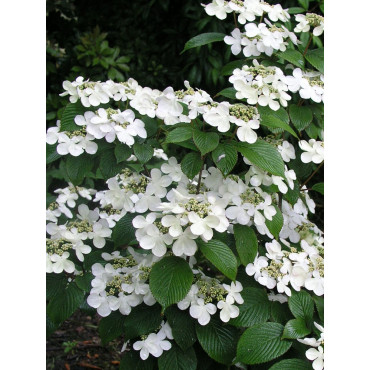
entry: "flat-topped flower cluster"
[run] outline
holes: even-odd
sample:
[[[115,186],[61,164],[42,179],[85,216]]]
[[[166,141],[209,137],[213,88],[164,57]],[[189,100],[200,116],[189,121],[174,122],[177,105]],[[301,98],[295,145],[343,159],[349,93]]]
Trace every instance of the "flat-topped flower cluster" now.
[[[65,274],[70,282],[86,274],[85,262],[100,255],[86,268],[91,275],[87,303],[103,317],[120,314],[127,317],[140,305],[151,307],[162,303],[151,289],[150,272],[166,259],[177,259],[189,269],[190,279],[187,291],[175,302],[177,311],[187,314],[202,327],[216,319],[231,324],[248,305],[243,284],[244,278],[261,289],[270,301],[286,302],[298,292],[305,290],[319,297],[324,294],[324,261],[323,232],[309,220],[316,208],[306,185],[311,178],[299,185],[300,168],[309,164],[312,177],[324,161],[324,142],[303,136],[288,126],[289,137],[283,136],[287,125],[268,126],[263,118],[263,107],[273,114],[283,111],[290,118],[284,108],[294,101],[297,109],[308,103],[315,107],[324,101],[324,75],[316,70],[296,68],[290,64],[280,67],[254,59],[233,70],[229,79],[234,89],[236,102],[216,101],[206,92],[192,87],[187,80],[182,91],[168,87],[162,91],[142,86],[132,78],[123,83],[92,81],[79,77],[74,81],[64,81],[62,96],[68,96],[71,104],[79,112],[67,124],[63,118],[47,131],[46,140],[49,145],[55,145],[56,154],[78,161],[84,152],[94,161],[106,147],[115,155],[122,147],[125,152],[115,172],[103,176],[102,162],[92,170],[94,182],[73,181],[67,176],[68,186],[55,190],[55,196],[47,208],[46,245],[47,274]],[[215,0],[204,6],[206,13],[224,20],[230,12],[244,28],[243,34],[237,27],[224,40],[235,56],[243,52],[245,57],[268,57],[295,47],[300,43],[296,34],[313,31],[313,36],[320,36],[324,28],[324,17],[311,13],[295,15],[297,26],[283,25],[291,16],[279,4],[271,5],[259,0]],[[235,275],[230,275],[211,261],[201,248],[217,242],[232,250],[241,246],[227,245],[220,239],[237,241],[237,234],[241,227],[254,235],[256,245],[252,256],[235,256],[239,250],[230,252],[235,260]],[[147,334],[125,342],[122,351],[132,341],[131,349],[140,351],[141,360],[159,356],[173,348],[174,334],[167,317],[156,329]],[[315,369],[323,369],[323,333],[319,339],[307,338],[298,340],[313,347],[305,353]],[[189,149],[194,159],[188,168],[169,146],[185,142],[187,137],[189,142],[180,147],[183,153]],[[123,246],[115,241],[115,232],[124,220],[130,238]],[[150,159],[140,157],[140,145],[151,148]],[[273,134],[260,136],[264,124]],[[155,122],[157,130],[154,135],[148,122]],[[269,161],[279,163],[277,171]],[[221,168],[224,160],[231,169]],[[208,134],[217,138],[211,144]],[[323,332],[323,327],[315,323],[316,328]],[[218,152],[218,144],[224,148]]]

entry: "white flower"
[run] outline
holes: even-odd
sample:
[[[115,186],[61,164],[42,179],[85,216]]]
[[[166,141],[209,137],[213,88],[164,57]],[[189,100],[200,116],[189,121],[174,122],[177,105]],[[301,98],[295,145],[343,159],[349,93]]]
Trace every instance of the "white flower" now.
[[[258,257],[257,255],[253,263],[249,263],[246,267],[246,273],[250,276],[254,275],[255,280],[257,280],[261,275],[261,269],[267,267],[268,265],[268,260],[266,257],[262,256]]]
[[[152,180],[147,186],[147,194],[152,195],[154,194],[157,197],[162,198],[167,194],[167,190],[166,187],[168,187],[172,182],[172,181],[171,177],[166,175],[162,176],[162,174],[160,170],[156,168],[155,168],[151,170],[151,180]]]
[[[215,305],[211,303],[209,303],[205,304],[203,298],[198,298],[200,299],[197,299],[196,303],[192,303],[189,311],[191,316],[192,317],[198,319],[198,323],[203,326],[208,324],[210,320],[210,315],[212,315],[216,313],[217,309]]]
[[[92,249],[90,246],[86,245],[80,240],[77,241],[77,242],[73,244],[73,249],[75,249],[76,255],[79,260],[83,262],[84,260],[84,254],[86,254],[90,253]]]
[[[277,147],[278,150],[282,157],[285,162],[290,162],[291,159],[295,159],[296,158],[295,153],[294,146],[287,141],[283,141],[283,143]]]
[[[197,238],[197,236],[192,233],[190,229],[190,227],[188,227],[175,241],[172,247],[172,252],[173,252],[175,256],[180,256],[184,255],[189,256],[193,256],[197,250],[197,245],[195,241],[193,240]]]
[[[232,12],[232,10],[228,4],[228,3],[223,0],[214,0],[209,4],[205,6],[205,10],[208,15],[213,16],[215,15],[218,19],[222,20],[226,18],[227,14],[228,13]]]
[[[181,169],[181,165],[177,163],[177,159],[174,157],[172,157],[168,159],[168,163],[166,163],[162,164],[161,169],[162,172],[169,175],[172,179],[173,181],[180,182],[185,176],[182,171]]]
[[[93,225],[93,232],[90,232],[89,235],[90,238],[93,238],[93,243],[95,247],[99,248],[103,248],[106,242],[105,243],[105,238],[110,237],[112,233],[112,231],[109,227],[109,225],[107,221],[103,219],[101,219],[101,220]]]
[[[220,314],[220,318],[223,322],[227,322],[232,318],[236,318],[239,314],[239,308],[236,306],[232,304],[232,300],[227,298],[226,297],[226,301],[219,301],[217,304],[217,308],[221,309]]]
[[[231,36],[225,36],[224,41],[226,44],[231,45],[231,51],[234,55],[238,55],[241,51],[241,33],[239,29],[237,28],[232,31]]]
[[[208,240],[212,239],[213,233],[213,232],[212,228],[216,228],[220,223],[220,221],[218,217],[217,216],[209,215],[204,218],[202,218],[197,214],[193,211],[191,211],[188,215],[189,220],[192,224],[190,227],[191,232],[195,235],[200,236],[206,240],[208,241]]]
[[[306,357],[310,360],[312,361],[313,360],[312,366],[314,370],[322,370],[324,367],[324,353],[323,348],[324,347],[320,346],[316,349],[314,348],[310,348],[310,349],[306,351]]]
[[[55,263],[53,263],[52,268],[54,273],[60,273],[64,270],[68,273],[73,273],[75,270],[75,266],[73,262],[67,259],[71,255],[67,252],[65,252],[60,256],[54,253],[50,258],[50,260]]]
[[[199,290],[196,284],[193,284],[190,290],[185,298],[181,301],[177,303],[177,307],[181,310],[186,310],[192,303],[196,304],[198,297],[198,292]]]
[[[160,332],[157,334],[153,333],[149,334],[147,338],[142,341],[138,341],[133,344],[133,349],[139,351],[140,349],[140,356],[142,360],[146,360],[149,356],[149,353],[155,357],[160,357],[164,350],[168,350],[171,348],[171,344],[168,340],[163,340],[165,336],[164,332]]]
[[[309,142],[308,142],[304,140],[299,141],[299,144],[300,148],[305,152],[301,154],[301,159],[303,163],[306,163],[313,162],[317,164],[321,163],[324,159],[324,146],[323,148],[324,143],[320,141],[316,141],[315,139],[310,139]]]
[[[218,131],[221,132],[226,132],[230,129],[230,125],[229,104],[226,102],[222,102],[216,107],[212,107],[208,112],[203,115],[203,117],[205,121],[206,122],[212,126],[217,127]]]
[[[283,251],[281,249],[281,245],[275,240],[271,241],[273,242],[267,243],[265,245],[266,249],[268,253],[266,253],[266,257],[267,257],[272,260],[274,260],[276,261],[281,259],[284,255]]]
[[[243,289],[243,288],[242,284],[238,281],[234,282],[236,283],[232,282],[231,281],[231,285],[223,284],[224,289],[228,292],[227,299],[229,299],[230,303],[234,303],[234,301],[235,301],[240,304],[242,304],[244,301],[240,293]]]

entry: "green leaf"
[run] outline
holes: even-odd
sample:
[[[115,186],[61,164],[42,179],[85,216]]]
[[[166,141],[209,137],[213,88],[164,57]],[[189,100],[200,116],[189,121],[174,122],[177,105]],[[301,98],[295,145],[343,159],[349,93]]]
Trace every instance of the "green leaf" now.
[[[166,137],[166,142],[169,143],[177,143],[185,141],[193,137],[192,129],[189,125],[188,127],[180,127],[176,128],[168,133]]]
[[[46,339],[48,339],[54,332],[59,326],[59,325],[54,323],[47,314],[46,317]]]
[[[185,156],[181,162],[181,168],[183,172],[189,179],[193,179],[200,171],[202,169],[203,163],[203,162],[199,153],[192,152],[185,155]]]
[[[318,183],[312,186],[312,190],[316,191],[323,195],[324,195],[324,183]]]
[[[255,233],[251,227],[245,225],[235,224],[234,227],[234,233],[236,244],[236,248],[238,252],[242,264],[246,266],[248,264],[253,262],[257,254],[258,248],[258,242]]]
[[[118,164],[119,163],[125,161],[130,157],[132,153],[132,149],[126,145],[122,143],[120,143],[116,145],[114,149],[114,153]]]
[[[269,322],[267,323],[259,324],[244,331],[238,343],[237,352],[237,356],[238,360],[245,364],[251,365],[254,364],[258,364],[270,361],[282,355],[289,350],[292,344],[292,341],[287,341],[280,339],[284,328],[281,324]]]
[[[318,48],[320,49],[308,50],[305,56],[306,60],[314,67],[319,71],[324,74],[324,49],[322,48]]]
[[[265,221],[267,227],[271,233],[275,238],[277,241],[279,238],[279,234],[282,228],[284,223],[284,219],[282,214],[279,208],[275,205],[274,206],[276,210],[276,214],[273,216],[271,221],[267,219]]]
[[[220,241],[213,239],[208,241],[207,243],[200,239],[199,238],[198,245],[202,253],[218,270],[222,272],[225,276],[234,281],[236,277],[237,269],[237,260],[235,256],[229,247],[225,244]]]
[[[240,69],[248,62],[244,59],[242,60],[238,60],[227,63],[221,70],[221,75],[225,76],[230,75],[232,75],[234,70],[238,68]]]
[[[281,156],[275,147],[260,139],[258,139],[254,144],[242,143],[238,143],[237,146],[238,151],[245,157],[253,164],[261,169],[270,173],[277,176],[285,177],[285,166]]]
[[[300,318],[296,318],[298,319],[293,319],[288,321],[285,326],[283,334],[282,339],[293,339],[302,338],[310,334],[311,330],[307,328],[306,324],[304,319]]]
[[[175,306],[170,306],[165,310],[165,315],[171,327],[174,339],[181,349],[185,351],[186,350],[193,345],[196,341],[195,322],[189,314],[188,312],[179,309]]]
[[[284,324],[293,317],[290,311],[287,303],[281,303],[277,301],[273,301],[275,302],[271,302],[271,315],[272,321],[278,322],[279,323]]]
[[[132,224],[132,220],[136,217],[136,214],[127,213],[127,214],[118,221],[114,227],[112,233],[112,238],[115,244],[115,246],[121,246],[128,245],[131,241],[135,239],[135,233],[136,229],[134,228]]]
[[[277,53],[277,56],[287,61],[300,68],[304,68],[305,62],[303,55],[298,51],[297,50],[287,49],[286,51]]]
[[[65,275],[63,274],[47,273],[46,276],[46,299],[49,300],[58,295],[63,293],[68,283],[68,281]]]
[[[91,288],[91,282],[94,278],[94,275],[90,272],[86,272],[82,275],[78,275],[75,280],[78,287],[81,289],[86,292],[90,292]]]
[[[218,146],[219,142],[219,136],[217,133],[213,132],[204,132],[197,130],[195,130],[193,134],[193,139],[195,144],[198,148],[200,151],[202,156],[203,156],[207,153],[213,150]]]
[[[294,137],[298,138],[298,137],[294,130],[287,124],[280,119],[272,115],[267,115],[262,117],[260,122],[261,124],[262,125],[273,128],[280,128],[291,133]]]
[[[91,156],[85,153],[77,157],[71,156],[67,156],[65,163],[65,168],[66,174],[73,185],[77,186],[81,184],[88,173],[92,170],[94,163]]]
[[[324,321],[324,300],[323,296],[317,296],[316,295],[312,296],[313,301],[314,300],[319,317],[321,321]]]
[[[237,151],[233,145],[229,143],[223,143],[218,145],[218,146],[212,153],[212,158],[214,162],[217,167],[225,176],[233,169],[237,162],[238,156]]]
[[[149,278],[149,283],[150,289],[155,299],[162,305],[164,309],[172,304],[180,301],[185,298],[192,285],[193,277],[192,271],[188,263],[180,257],[171,256],[169,257],[165,257],[153,265]]]
[[[262,119],[267,116],[272,116],[282,121],[288,125],[289,125],[289,116],[287,112],[284,108],[281,107],[276,111],[273,110],[267,106],[265,107],[259,106],[258,109]]]
[[[118,164],[117,161],[115,153],[115,150],[111,149],[109,150],[105,150],[101,155],[99,164],[99,168],[104,179],[106,180],[115,176],[120,172],[123,167],[124,169],[124,163]]]
[[[260,323],[265,322],[269,319],[270,315],[270,302],[267,295],[265,289],[248,287],[243,289],[241,293],[244,303],[238,306],[240,311],[239,316],[235,318],[230,320],[230,324],[239,327],[249,327]]]
[[[288,299],[288,304],[291,311],[296,318],[300,318],[308,320],[312,319],[313,315],[314,307],[314,303],[309,293],[302,290],[298,292],[292,291],[292,295]]]
[[[292,205],[296,204],[297,201],[299,197],[300,191],[299,185],[298,182],[294,182],[294,189],[291,189],[289,186],[287,193],[283,195],[283,198],[289,202]]]
[[[57,144],[52,145],[46,144],[46,164],[52,163],[53,162],[61,157],[61,155],[57,153],[56,149],[57,145]]]
[[[290,7],[292,8],[288,8],[288,13],[291,14],[298,14],[304,12],[304,8],[298,7]]]
[[[204,351],[213,359],[218,362],[227,365],[232,363],[235,357],[238,338],[238,330],[232,326],[223,324],[219,319],[213,316],[208,324],[204,326],[197,324],[196,331],[199,342]]]
[[[306,361],[299,359],[286,359],[274,364],[273,366],[268,369],[270,370],[312,370],[312,365],[307,361]]]
[[[181,54],[185,52],[185,51],[196,47],[201,46],[215,42],[219,41],[223,41],[226,35],[221,33],[204,33],[194,37],[187,42],[186,43],[183,50]]]
[[[62,322],[72,315],[75,311],[81,304],[83,302],[85,293],[77,287],[76,283],[72,282],[67,286],[65,290],[60,292],[51,299],[47,307],[47,313],[52,321],[57,324]]]
[[[307,107],[303,106],[299,106],[292,104],[294,105],[290,105],[289,110],[290,117],[293,124],[299,132],[300,131],[301,131],[308,127],[311,122],[312,122],[313,117],[312,110]]]
[[[140,357],[139,352],[134,350],[130,350],[132,351],[127,351],[121,359],[120,366],[119,370],[153,370],[155,365],[156,365],[156,360],[153,356],[149,356],[147,360],[143,361]]]
[[[309,7],[309,4],[310,0],[298,0],[298,2],[304,9],[305,10],[307,11]]]
[[[73,131],[80,130],[82,127],[77,125],[74,120],[77,115],[84,115],[85,111],[89,110],[88,109],[82,105],[80,101],[75,102],[77,103],[69,103],[64,110],[62,115],[60,128],[60,132],[67,131]]]
[[[98,326],[98,331],[103,345],[105,345],[111,341],[122,335],[124,331],[124,316],[118,311],[110,313],[110,315],[101,319]]]
[[[147,144],[143,144],[135,143],[133,146],[134,154],[137,158],[140,163],[145,163],[149,161],[153,156],[154,152],[154,150],[151,146]]]
[[[158,362],[158,366],[159,370],[197,370],[197,358],[194,349],[190,348],[184,351],[179,347],[173,343],[171,349],[163,352],[163,354],[159,357]]]
[[[149,138],[153,136],[157,133],[158,127],[158,123],[156,119],[154,118],[149,117],[145,115],[143,115],[139,118],[145,123],[145,128],[147,132],[147,137]]]
[[[161,315],[161,309],[160,305],[156,304],[153,306],[148,306],[142,303],[141,305],[134,307],[129,315],[125,317],[123,324],[124,331],[126,340],[138,337],[142,335],[146,335],[156,330],[160,325],[163,319]]]
[[[218,96],[223,96],[230,99],[236,99],[236,92],[235,88],[231,87],[229,87],[222,90],[216,94],[216,98]]]

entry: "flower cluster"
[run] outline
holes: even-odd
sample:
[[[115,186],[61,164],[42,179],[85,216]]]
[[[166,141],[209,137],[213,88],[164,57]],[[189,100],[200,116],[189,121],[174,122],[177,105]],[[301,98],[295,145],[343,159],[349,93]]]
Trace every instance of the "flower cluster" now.
[[[91,283],[92,288],[86,302],[92,307],[96,308],[99,315],[106,317],[113,311],[118,311],[123,315],[128,315],[131,311],[132,307],[136,307],[143,302],[149,306],[153,306],[156,302],[149,288],[148,279],[152,266],[159,259],[152,254],[145,255],[136,252],[131,248],[127,249],[129,253],[127,257],[121,256],[120,252],[116,251],[112,253],[103,253],[102,257],[107,262],[104,266],[98,262],[92,266],[92,274],[95,276]]]
[[[136,341],[133,345],[134,350],[140,351],[140,359],[145,360],[149,357],[149,353],[155,357],[160,357],[164,351],[170,350],[172,346],[170,342],[165,339],[174,339],[172,334],[172,330],[168,322],[162,322],[161,326],[157,333],[151,333],[148,335],[143,335],[140,341]]]
[[[265,23],[260,23],[257,25],[254,23],[248,23],[245,27],[245,32],[243,33],[237,28],[232,31],[231,36],[225,36],[224,41],[226,44],[231,45],[231,50],[234,55],[238,55],[241,51],[243,46],[243,53],[245,57],[258,56],[264,53],[270,57],[274,51],[285,51],[288,44],[287,39],[290,39],[296,46],[298,41],[296,35],[283,26],[279,27],[272,25],[266,18]]]
[[[69,258],[72,250],[79,261],[84,261],[84,255],[90,253],[92,249],[90,244],[97,248],[103,248],[106,242],[105,239],[111,236],[112,231],[109,227],[108,222],[100,217],[98,210],[90,210],[86,204],[79,204],[77,218],[60,225],[52,222],[47,224],[46,230],[50,237],[46,241],[47,272],[60,273],[64,271],[71,273],[75,272],[75,265]],[[75,201],[70,199],[70,203]]]
[[[294,30],[294,32],[308,32],[310,31],[310,27],[313,27],[313,31],[312,31],[314,36],[320,36],[324,31],[324,17],[314,13],[306,13],[305,15],[301,14],[299,14],[295,15],[295,20],[300,23],[298,23]]]
[[[239,309],[234,303],[242,304],[244,301],[240,293],[243,289],[241,283],[237,281],[231,283],[231,285],[221,284],[217,279],[208,277],[205,274],[198,270],[193,271],[196,277],[195,281],[186,297],[181,301],[177,303],[178,309],[185,310],[189,308],[189,312],[192,317],[198,320],[198,323],[203,326],[208,324],[211,318],[217,311],[217,307],[220,311],[220,318],[223,322],[227,322],[232,318],[239,316]]]
[[[277,111],[280,107],[280,103],[283,107],[287,107],[287,101],[291,100],[291,96],[287,94],[288,88],[287,84],[284,82],[286,77],[280,68],[273,66],[269,66],[267,67],[257,62],[257,60],[253,60],[253,66],[244,65],[241,70],[238,68],[233,71],[233,75],[228,79],[233,85],[236,91],[236,95],[237,99],[247,99],[248,104],[255,105],[257,103],[262,106],[268,106],[273,110]]]
[[[256,17],[261,17],[265,12],[273,22],[280,20],[285,23],[291,17],[286,10],[284,10],[280,4],[271,5],[261,0],[233,0],[229,1],[219,0],[213,0],[211,4],[205,5],[204,4],[206,13],[211,16],[216,16],[217,18],[222,20],[226,18],[228,13],[235,12],[238,16],[238,22],[242,24],[256,20]]]
[[[323,75],[316,71],[308,71],[304,72],[299,68],[295,68],[293,71],[291,76],[287,76],[284,78],[284,82],[288,87],[289,91],[294,92],[298,92],[302,99],[312,99],[314,102],[319,103],[324,101],[324,75]]]
[[[322,244],[322,238],[315,235],[315,241],[310,244],[304,239],[301,240],[301,251],[298,251],[296,247],[291,247],[289,243],[284,239],[280,239],[281,243],[287,248],[283,250],[281,244],[275,240],[265,245],[267,252],[265,256],[257,256],[254,262],[247,265],[246,270],[247,274],[254,277],[256,281],[270,289],[274,289],[276,287],[279,293],[283,293],[289,296],[292,294],[289,285],[295,290],[299,292],[302,286],[320,296],[324,294],[324,250]],[[309,234],[312,239],[310,225],[304,223],[301,234]]]

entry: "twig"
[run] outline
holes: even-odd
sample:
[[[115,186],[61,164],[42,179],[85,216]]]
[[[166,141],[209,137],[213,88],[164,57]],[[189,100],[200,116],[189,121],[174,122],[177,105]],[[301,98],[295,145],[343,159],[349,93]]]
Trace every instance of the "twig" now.
[[[300,188],[302,191],[302,188],[306,185],[319,170],[322,166],[323,166],[324,162],[323,160],[318,167],[316,169],[304,182],[301,186]]]
[[[202,163],[198,178],[198,182],[196,192],[196,194],[199,194],[201,185],[201,181],[203,168],[204,164],[205,156],[203,157],[201,157]]]
[[[310,38],[304,51],[303,56],[305,56],[308,50],[308,48],[312,40],[313,36],[313,34],[310,34]]]

